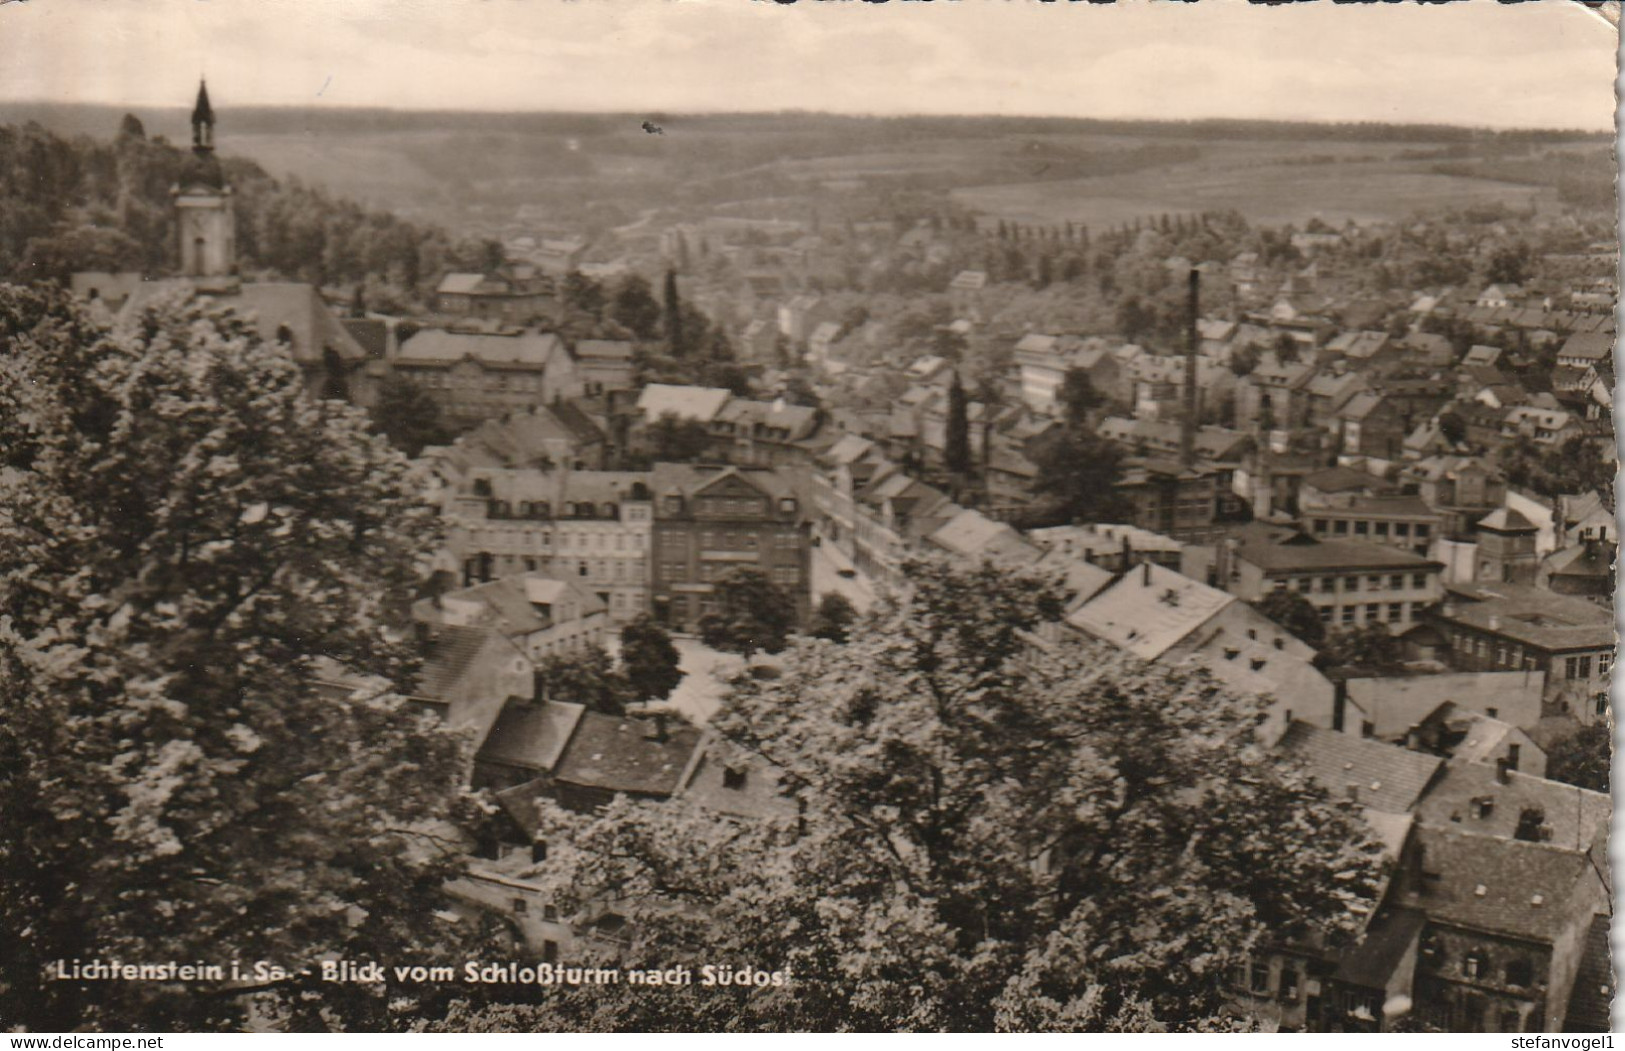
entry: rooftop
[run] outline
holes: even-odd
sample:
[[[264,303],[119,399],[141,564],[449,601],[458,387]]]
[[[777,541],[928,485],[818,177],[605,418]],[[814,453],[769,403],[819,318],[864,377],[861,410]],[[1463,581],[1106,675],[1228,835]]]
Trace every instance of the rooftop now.
[[[667,719],[663,740],[657,718],[621,718],[588,711],[583,714],[553,773],[558,781],[580,786],[636,795],[670,796],[676,792],[701,737],[701,731],[674,718]]]
[[[1120,580],[1068,615],[1065,622],[1077,629],[1145,659],[1155,660],[1235,601],[1235,597],[1153,563],[1145,562],[1123,575]]]
[[[1401,904],[1424,910],[1433,922],[1542,942],[1553,942],[1572,924],[1575,892],[1593,866],[1585,852],[1443,828],[1418,827],[1415,835],[1425,876],[1421,887],[1411,886],[1400,897]]]
[[[1384,570],[1419,571],[1438,568],[1439,564],[1407,551],[1386,544],[1318,539],[1290,527],[1278,527],[1255,522],[1232,530],[1229,535],[1236,541],[1236,555],[1268,573],[1341,570]]]
[[[1391,814],[1410,813],[1444,764],[1441,758],[1370,739],[1294,721],[1278,744],[1282,751],[1305,762],[1310,775],[1335,797],[1352,796],[1366,808]]]
[[[1450,596],[1436,614],[1443,622],[1459,624],[1548,651],[1611,648],[1615,642],[1615,624],[1612,609],[1590,601],[1526,585],[1492,583],[1475,585],[1449,585]]]

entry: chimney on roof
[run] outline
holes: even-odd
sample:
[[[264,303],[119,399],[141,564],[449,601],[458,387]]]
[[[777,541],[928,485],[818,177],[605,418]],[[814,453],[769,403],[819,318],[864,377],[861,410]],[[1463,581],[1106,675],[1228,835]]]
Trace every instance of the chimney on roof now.
[[[1510,782],[1509,772],[1511,765],[1509,760],[1506,757],[1496,758],[1495,766],[1496,772],[1496,780],[1502,784],[1506,784]]]
[[[1131,541],[1126,531],[1121,538],[1122,554],[1122,564],[1126,571],[1132,564],[1133,551]]]
[[[1149,587],[1152,583],[1152,566],[1149,560],[1142,563],[1142,580],[1143,586]]]
[[[652,717],[653,727],[652,733],[648,735],[649,739],[664,744],[669,738],[666,713],[662,712],[655,712]]]
[[[1199,286],[1200,273],[1193,267],[1188,274],[1188,307],[1186,356],[1185,371],[1184,412],[1182,417],[1180,439],[1180,465],[1188,469],[1194,465],[1195,441],[1198,408],[1197,379]]]

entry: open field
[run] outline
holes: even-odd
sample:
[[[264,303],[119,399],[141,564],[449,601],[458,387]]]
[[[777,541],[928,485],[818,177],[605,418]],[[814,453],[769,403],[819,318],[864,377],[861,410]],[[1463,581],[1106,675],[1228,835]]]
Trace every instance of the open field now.
[[[1260,224],[1303,223],[1316,216],[1327,222],[1398,220],[1418,211],[1495,201],[1525,207],[1532,201],[1548,205],[1556,199],[1552,188],[1435,174],[1414,162],[1379,162],[1330,165],[1276,165],[1249,167],[1202,164],[1178,166],[1170,170],[1090,179],[967,187],[952,191],[953,198],[990,218],[1049,226],[1071,221],[1104,228],[1152,215],[1235,209]]]
[[[1491,201],[1546,207],[1558,202],[1558,179],[1601,181],[1602,197],[1611,197],[1610,145],[1605,137],[1550,134],[1507,137],[1451,128],[1272,124],[1257,122],[1156,123],[1022,118],[857,118],[808,113],[690,116],[618,114],[467,114],[376,111],[232,109],[220,102],[222,152],[249,157],[277,177],[292,176],[340,195],[466,231],[507,226],[606,230],[669,207],[666,218],[724,214],[805,220],[816,209],[827,219],[882,211],[898,191],[948,196],[988,218],[1049,225],[1068,220],[1104,227],[1154,214],[1233,209],[1260,223],[1395,219],[1419,210]],[[33,119],[62,132],[111,137],[120,113],[108,108],[41,105],[0,107],[0,123]],[[185,110],[139,112],[149,133],[186,141]]]

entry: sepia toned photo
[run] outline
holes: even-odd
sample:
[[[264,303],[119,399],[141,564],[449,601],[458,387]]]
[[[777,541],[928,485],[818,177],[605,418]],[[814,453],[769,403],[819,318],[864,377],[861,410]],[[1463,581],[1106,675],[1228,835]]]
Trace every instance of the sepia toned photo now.
[[[240,1034],[910,1032],[1606,1034],[1612,1029],[1611,670],[1615,655],[1616,3],[1416,4],[759,0],[286,0],[0,1],[0,1029],[11,1047],[83,1047],[55,1035]]]

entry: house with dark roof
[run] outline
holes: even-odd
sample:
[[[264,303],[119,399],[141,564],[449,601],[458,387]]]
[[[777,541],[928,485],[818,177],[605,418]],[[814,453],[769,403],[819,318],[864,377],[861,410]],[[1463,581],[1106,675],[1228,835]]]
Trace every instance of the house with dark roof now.
[[[1609,913],[1609,896],[1602,876],[1588,851],[1480,834],[1462,828],[1418,827],[1401,860],[1396,881],[1383,910],[1415,912],[1426,919],[1417,931],[1410,988],[1414,1014],[1421,1022],[1446,1032],[1561,1032],[1594,918]]]
[[[662,713],[643,718],[617,717],[586,710],[582,715],[552,771],[552,793],[561,806],[584,813],[604,807],[620,794],[639,799],[669,799],[678,792],[701,741],[701,730]]]

